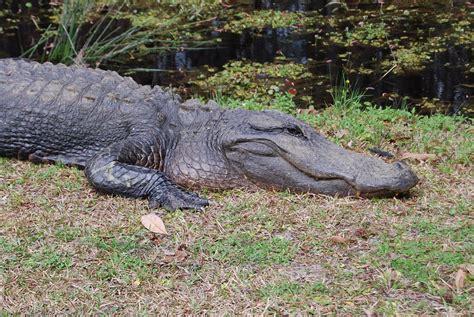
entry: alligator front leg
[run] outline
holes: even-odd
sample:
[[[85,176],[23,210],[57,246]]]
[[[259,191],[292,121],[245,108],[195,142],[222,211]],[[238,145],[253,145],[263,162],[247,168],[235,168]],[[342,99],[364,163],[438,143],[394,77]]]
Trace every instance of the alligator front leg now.
[[[201,209],[209,204],[208,200],[200,197],[194,193],[188,192],[174,183],[159,170],[137,165],[138,157],[148,157],[152,148],[145,138],[131,138],[129,139],[115,143],[100,152],[88,161],[85,168],[86,175],[91,184],[100,191],[132,197],[142,197],[148,199],[152,208],[160,206],[170,211],[182,208],[185,209]]]

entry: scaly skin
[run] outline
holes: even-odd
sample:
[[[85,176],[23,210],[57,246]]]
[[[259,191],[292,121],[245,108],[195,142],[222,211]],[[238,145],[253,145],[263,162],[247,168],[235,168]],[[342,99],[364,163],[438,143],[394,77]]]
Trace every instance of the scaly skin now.
[[[105,192],[133,197],[148,197],[152,206],[161,206],[170,210],[181,208],[200,209],[208,204],[207,200],[180,187],[220,189],[240,187],[261,188],[339,195],[387,196],[406,191],[417,183],[417,179],[408,166],[400,162],[388,164],[381,160],[345,150],[328,141],[312,128],[288,115],[273,111],[256,112],[243,110],[223,110],[211,101],[206,106],[192,99],[182,103],[179,98],[156,87],[140,86],[129,78],[124,78],[113,72],[60,65],[40,64],[23,60],[0,59],[0,112],[0,155],[33,161],[38,163],[59,162],[84,168],[86,176],[94,187]]]
[[[152,89],[137,84],[129,78],[124,79],[114,72],[67,67],[62,65],[40,64],[27,61],[6,59],[0,61],[0,93],[3,97],[0,103],[1,116],[0,123],[0,155],[27,159],[34,162],[59,162],[84,168],[89,181],[101,191],[133,197],[148,197],[151,202],[172,210],[179,208],[200,208],[208,204],[207,200],[187,192],[175,184],[162,173],[164,151],[173,132],[161,111],[168,108],[174,110],[180,102],[175,97],[162,91],[159,87]]]

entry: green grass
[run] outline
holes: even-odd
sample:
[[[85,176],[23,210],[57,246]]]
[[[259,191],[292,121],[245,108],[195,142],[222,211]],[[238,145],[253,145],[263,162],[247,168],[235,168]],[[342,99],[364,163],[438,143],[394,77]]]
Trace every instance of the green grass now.
[[[73,264],[71,255],[66,252],[56,251],[54,247],[50,245],[42,245],[41,242],[42,238],[33,235],[27,240],[0,238],[0,249],[7,257],[0,268],[1,272],[20,264],[25,270],[42,270],[46,269],[63,270],[70,268]],[[33,243],[38,246],[31,250],[24,245],[28,243]],[[34,243],[37,241],[41,243]]]
[[[58,18],[44,29],[40,29],[41,37],[35,44],[23,53],[24,57],[37,59],[43,62],[48,61],[55,63],[74,64],[82,64],[96,67],[105,63],[124,63],[131,59],[139,59],[145,55],[162,52],[179,47],[184,39],[182,35],[186,29],[208,18],[207,14],[219,3],[199,7],[200,1],[190,1],[178,3],[173,1],[161,2],[161,10],[152,10],[148,7],[143,7],[144,13],[131,12],[128,8],[130,4],[126,1],[105,1],[100,2],[88,0],[65,0],[60,12],[56,12],[53,16]],[[188,32],[186,39],[189,46],[204,45],[206,42],[198,32]]]
[[[38,251],[31,253],[23,263],[24,268],[38,270],[49,269],[64,270],[70,268],[73,264],[71,255],[65,252],[55,252],[52,248],[48,247],[44,247]]]
[[[195,252],[204,252],[208,253],[210,258],[229,264],[257,264],[261,265],[282,264],[289,264],[295,255],[296,249],[294,245],[289,241],[281,237],[265,238],[258,238],[251,234],[244,232],[245,233],[234,234],[217,241],[210,242],[204,245],[198,244]]]
[[[430,218],[414,219],[412,226],[398,226],[397,234],[392,237],[385,236],[373,254],[375,260],[378,265],[398,274],[395,283],[398,289],[402,289],[409,285],[415,289],[444,297],[449,291],[445,279],[447,275],[453,276],[462,265],[474,262],[474,225],[465,219],[452,223],[442,225]],[[468,305],[463,295],[456,294],[452,300],[458,301],[464,305]]]
[[[83,64],[97,66],[104,62],[117,61],[118,57],[136,52],[138,48],[151,43],[151,38],[157,31],[145,31],[138,27],[129,27],[125,28],[112,18],[115,10],[120,10],[120,6],[108,8],[106,13],[96,18],[97,12],[105,8],[93,1],[87,0],[65,0],[57,24],[50,24],[43,32],[38,42],[22,55],[29,58],[39,55],[42,62],[49,61],[54,63],[75,64]],[[82,34],[87,30],[87,38]],[[92,26],[87,25],[91,21]]]
[[[328,293],[328,289],[323,283],[319,282],[308,283],[308,282],[303,283],[299,283],[286,281],[281,281],[276,283],[267,285],[259,290],[261,298],[273,298],[277,297],[284,298],[290,298],[294,297],[296,300],[298,296],[318,296]]]

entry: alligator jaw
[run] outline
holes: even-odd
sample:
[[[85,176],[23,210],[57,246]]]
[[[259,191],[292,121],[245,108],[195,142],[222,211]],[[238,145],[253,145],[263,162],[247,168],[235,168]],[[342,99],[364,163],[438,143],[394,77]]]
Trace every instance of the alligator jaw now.
[[[311,193],[335,196],[354,196],[370,198],[373,197],[389,197],[406,192],[411,188],[416,185],[418,181],[417,177],[406,164],[399,162],[389,164],[377,159],[371,157],[367,157],[371,165],[375,162],[371,160],[377,160],[380,165],[385,165],[389,173],[378,177],[376,175],[361,173],[355,176],[349,176],[350,174],[344,173],[342,169],[333,173],[329,173],[324,176],[324,171],[319,170],[316,166],[310,171],[306,168],[303,170],[285,160],[278,158],[279,164],[277,169],[267,170],[260,174],[255,173],[256,169],[251,173],[246,165],[242,166],[248,179],[252,181],[259,187],[270,189],[285,190],[302,193]],[[352,154],[365,158],[366,157],[357,153]],[[273,160],[270,165],[276,166],[277,165]],[[262,162],[267,161],[268,158],[263,158]],[[264,162],[262,165],[268,165]]]
[[[314,139],[311,146],[294,142],[295,151],[283,153],[284,158],[296,169],[310,178],[308,182],[308,191],[311,192],[345,196],[352,195],[366,197],[375,197],[392,196],[396,194],[405,192],[417,184],[418,179],[408,165],[402,162],[397,162],[390,164],[385,162],[381,159],[346,150],[324,139],[319,137]]]

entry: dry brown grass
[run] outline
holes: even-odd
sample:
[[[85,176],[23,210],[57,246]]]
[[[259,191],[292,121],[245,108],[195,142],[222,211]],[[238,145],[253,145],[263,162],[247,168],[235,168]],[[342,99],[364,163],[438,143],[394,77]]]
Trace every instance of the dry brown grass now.
[[[471,168],[459,166],[451,175],[442,174],[429,164],[419,164],[414,167],[422,179],[418,187],[407,198],[372,200],[277,193],[236,191],[208,194],[215,203],[203,213],[182,212],[168,213],[159,211],[171,236],[161,237],[148,233],[140,224],[140,216],[149,212],[146,202],[97,194],[87,183],[80,170],[51,166],[40,166],[14,160],[3,160],[0,165],[2,183],[0,191],[2,296],[3,313],[22,314],[112,314],[160,313],[179,314],[202,313],[252,314],[300,312],[350,314],[376,313],[387,314],[451,313],[468,314],[472,303],[472,278],[468,278],[464,289],[457,291],[454,286],[454,275],[460,265],[429,261],[425,264],[434,270],[426,282],[409,275],[410,271],[397,271],[392,262],[398,249],[393,249],[387,254],[380,254],[380,246],[401,240],[423,239],[442,244],[441,250],[458,254],[466,261],[472,261],[473,227],[472,214],[459,206],[472,207],[473,180]],[[421,219],[444,231],[444,235],[426,234],[418,224]],[[468,234],[460,239],[448,236],[460,228]],[[223,255],[220,245],[233,252]],[[282,240],[283,246],[271,245]]]

